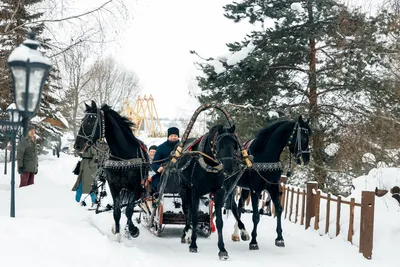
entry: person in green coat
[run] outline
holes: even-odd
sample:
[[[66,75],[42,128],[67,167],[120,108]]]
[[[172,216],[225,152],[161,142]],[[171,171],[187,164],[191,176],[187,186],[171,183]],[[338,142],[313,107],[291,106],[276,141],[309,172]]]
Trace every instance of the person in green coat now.
[[[18,145],[17,152],[18,172],[20,175],[20,187],[22,187],[34,184],[34,178],[38,171],[38,161],[36,141],[35,134],[35,129],[31,124],[28,128],[28,132],[27,136],[21,138]]]
[[[79,174],[76,182],[71,191],[76,191],[75,200],[80,203],[82,194],[90,194],[92,202],[92,206],[97,203],[96,191],[93,193],[92,186],[94,179],[93,175],[97,170],[98,156],[98,152],[94,147],[90,146],[84,150],[85,151],[79,155],[82,157],[79,170]]]

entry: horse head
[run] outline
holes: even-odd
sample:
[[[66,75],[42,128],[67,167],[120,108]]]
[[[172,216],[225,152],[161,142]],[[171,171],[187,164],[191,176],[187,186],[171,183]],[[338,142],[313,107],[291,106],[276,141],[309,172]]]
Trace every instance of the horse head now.
[[[300,164],[307,165],[310,161],[310,155],[309,142],[311,134],[311,129],[309,123],[309,118],[305,122],[300,114],[297,122],[296,122],[291,135],[289,136],[288,144],[290,152],[294,155],[296,163],[302,165]]]
[[[85,111],[85,115],[81,123],[74,145],[74,149],[77,151],[82,151],[94,144],[101,138],[104,138],[104,116],[101,110],[97,108],[96,104],[93,100],[90,106],[85,103],[86,110]]]
[[[234,166],[235,166],[234,162],[237,156],[238,146],[238,141],[235,135],[235,125],[228,127],[220,125],[216,125],[210,129],[208,136],[210,148],[214,158],[222,164],[224,170],[227,175],[231,175],[235,170]]]

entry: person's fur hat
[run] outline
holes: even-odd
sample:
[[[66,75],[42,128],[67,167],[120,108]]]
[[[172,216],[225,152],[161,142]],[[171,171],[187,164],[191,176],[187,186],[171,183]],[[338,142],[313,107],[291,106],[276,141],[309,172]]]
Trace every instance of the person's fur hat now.
[[[155,145],[153,145],[149,147],[149,151],[152,150],[157,150],[157,146]]]
[[[175,127],[170,127],[168,130],[168,135],[167,135],[168,137],[173,134],[176,134],[179,138],[179,129]]]

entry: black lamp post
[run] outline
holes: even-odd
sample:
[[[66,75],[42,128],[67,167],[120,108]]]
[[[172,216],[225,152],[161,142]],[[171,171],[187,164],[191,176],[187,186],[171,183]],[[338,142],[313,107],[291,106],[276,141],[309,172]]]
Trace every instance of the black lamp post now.
[[[19,112],[16,108],[16,106],[14,102],[7,107],[6,111],[8,114],[9,120],[7,121],[0,121],[3,126],[2,129],[3,138],[5,145],[5,161],[4,174],[7,174],[7,164],[8,158],[7,153],[8,147],[8,143],[9,139],[12,143],[15,138],[16,134],[18,131],[21,119]],[[0,113],[4,112],[0,108]]]
[[[15,103],[10,105],[7,109],[10,120],[8,121],[0,120],[0,125],[5,125],[11,132],[12,149],[11,154],[12,159],[11,182],[11,199],[10,216],[15,218],[15,139],[19,126],[23,126],[23,135],[27,136],[28,122],[35,115],[41,101],[43,87],[51,68],[51,64],[50,60],[37,50],[40,45],[35,39],[35,32],[31,29],[28,34],[29,36],[23,43],[13,50],[8,59],[8,65],[11,70],[13,81],[13,92]]]
[[[43,87],[46,79],[51,69],[51,64],[50,60],[37,50],[40,45],[38,41],[35,40],[35,32],[30,29],[28,39],[15,49],[11,53],[8,60],[8,65],[11,70],[13,81],[13,93],[16,105],[16,106],[22,117],[23,133],[26,137],[28,120],[35,115],[41,101]]]
[[[16,133],[18,132],[19,124],[20,126],[21,117],[18,110],[15,108],[15,104],[13,103],[6,110],[9,115],[9,118],[11,123],[10,127],[11,139],[12,146],[11,153],[11,194],[10,215],[11,217],[15,217],[15,145]]]

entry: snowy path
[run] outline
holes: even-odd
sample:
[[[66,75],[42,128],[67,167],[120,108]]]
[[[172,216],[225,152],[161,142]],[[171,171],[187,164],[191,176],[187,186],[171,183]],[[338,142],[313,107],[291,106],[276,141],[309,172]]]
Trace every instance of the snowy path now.
[[[16,219],[9,219],[9,175],[0,177],[0,262],[12,263],[12,266],[59,266],[126,266],[197,266],[225,266],[231,262],[243,266],[250,264],[282,265],[286,267],[299,266],[389,266],[384,259],[377,257],[371,261],[367,261],[358,252],[358,248],[344,241],[342,237],[331,240],[328,236],[321,237],[312,230],[305,231],[301,226],[292,224],[288,221],[283,221],[283,233],[286,245],[285,249],[274,246],[276,221],[262,215],[259,227],[259,251],[248,251],[248,242],[233,243],[230,238],[233,228],[233,216],[224,219],[225,244],[230,256],[228,262],[218,261],[217,237],[214,233],[208,238],[198,237],[199,254],[188,253],[188,245],[180,243],[182,227],[176,226],[166,226],[162,237],[156,237],[149,233],[144,227],[140,226],[141,236],[124,244],[109,241],[111,235],[112,213],[95,214],[78,205],[74,199],[74,192],[69,191],[76,179],[71,172],[76,162],[75,158],[63,154],[60,159],[49,156],[42,156],[38,173],[34,186],[18,189],[19,177],[17,177],[16,200]],[[248,229],[252,230],[251,215],[245,215],[244,220]],[[126,219],[123,213],[121,228],[125,226]],[[3,166],[0,166],[0,172],[3,173]]]

